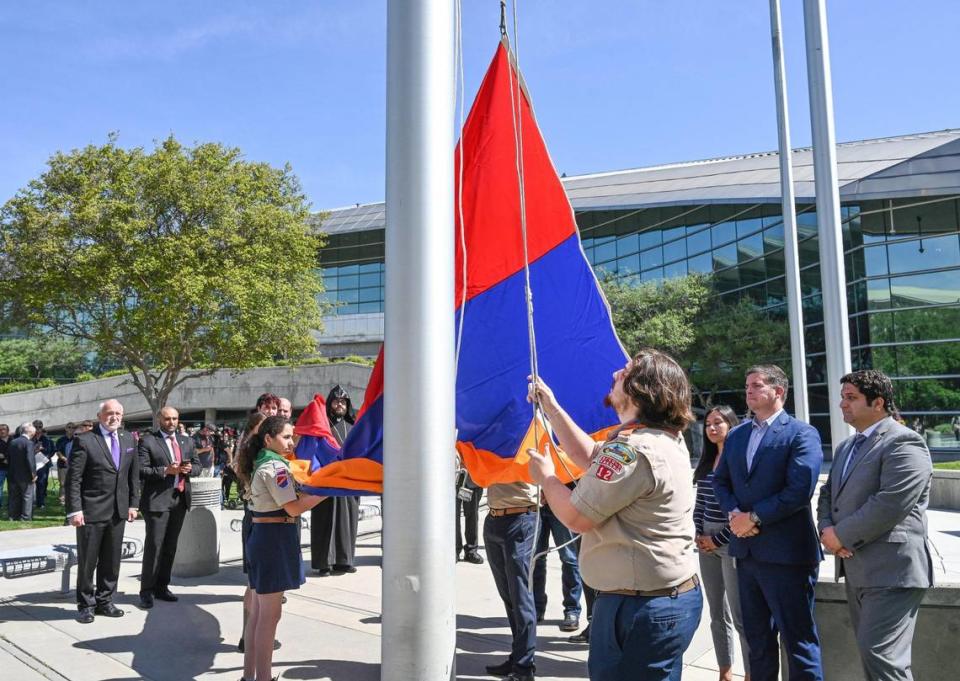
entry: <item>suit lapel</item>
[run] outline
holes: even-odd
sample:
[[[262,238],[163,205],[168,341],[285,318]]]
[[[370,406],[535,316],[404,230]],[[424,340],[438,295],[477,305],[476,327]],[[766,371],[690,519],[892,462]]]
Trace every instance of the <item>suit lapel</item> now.
[[[844,481],[843,470],[845,466],[854,442],[855,436],[849,438],[842,443],[834,465],[836,469],[837,473],[834,477],[833,482],[833,492],[835,497],[839,495],[844,485]]]
[[[95,438],[101,446],[103,455],[108,465],[114,472],[118,472],[117,468],[114,464],[112,456],[107,438],[103,435],[98,426]]]
[[[846,476],[840,483],[839,494],[843,489],[855,470],[865,458],[871,450],[889,429],[892,420],[888,416],[884,421],[880,423],[867,439],[862,444],[857,457],[851,464]],[[849,456],[855,437],[850,439],[851,444],[847,449],[847,456]],[[841,478],[843,470],[841,467]]]
[[[154,434],[159,445],[161,455],[167,466],[174,463],[173,455],[167,443],[167,436],[162,430],[158,430]]]
[[[189,462],[189,459],[184,460],[187,441],[187,437],[183,436],[178,433],[176,436],[178,444],[181,454],[181,463]]]
[[[762,450],[769,445],[779,432],[783,430],[784,425],[782,421],[783,414],[765,429],[754,455],[752,467],[747,471],[747,477],[750,477],[757,468],[759,464]],[[751,424],[751,435],[753,426]],[[744,459],[746,465],[746,456]]]

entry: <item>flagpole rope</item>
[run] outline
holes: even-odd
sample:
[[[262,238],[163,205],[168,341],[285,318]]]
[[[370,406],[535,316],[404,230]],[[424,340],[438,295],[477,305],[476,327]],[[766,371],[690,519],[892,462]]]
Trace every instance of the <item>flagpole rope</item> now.
[[[523,94],[520,78],[520,55],[519,26],[517,10],[518,0],[511,2],[514,46],[513,53],[516,66],[516,79],[514,84],[514,68],[509,69],[512,118],[515,142],[515,153],[519,194],[520,221],[524,262],[525,293],[530,361],[531,380],[536,384],[539,379],[539,371],[535,328],[533,295],[531,282],[527,224],[523,148],[522,105]],[[532,592],[535,566],[538,559],[573,542],[576,538],[560,546],[537,553],[536,548],[542,525],[540,501],[543,492],[539,483],[536,487],[538,501],[535,515],[534,540],[529,561],[527,585]],[[546,416],[538,398],[535,394],[533,405],[533,423],[534,447],[538,446],[540,439],[540,426],[545,423]],[[552,439],[552,433],[548,427],[547,431]],[[505,3],[501,1],[501,12]]]
[[[461,249],[461,295],[458,305],[460,309],[460,317],[458,325],[455,352],[455,371],[458,370],[463,336],[465,309],[467,294],[467,254],[466,235],[463,207],[463,179],[464,141],[463,137],[464,127],[464,87],[463,64],[462,27],[462,9],[461,0],[455,0],[455,102],[455,108],[458,108],[460,140],[458,152],[457,211],[459,222],[459,237]]]

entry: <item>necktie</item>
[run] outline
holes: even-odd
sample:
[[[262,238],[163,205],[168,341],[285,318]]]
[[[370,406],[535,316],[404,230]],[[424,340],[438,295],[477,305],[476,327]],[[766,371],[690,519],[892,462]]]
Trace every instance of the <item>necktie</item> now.
[[[844,464],[844,468],[842,472],[841,482],[845,482],[849,473],[852,468],[852,464],[855,458],[858,454],[861,446],[866,439],[866,436],[862,434],[857,434],[851,447],[848,455]]]
[[[174,434],[169,436],[170,445],[174,455],[175,463],[179,465],[182,461],[182,454]],[[185,482],[183,478],[180,474],[177,474],[176,479],[176,487],[178,491],[183,492],[185,488]]]
[[[119,471],[120,459],[120,448],[118,438],[116,431],[112,431],[111,434],[111,441],[110,445],[112,458],[115,466]]]

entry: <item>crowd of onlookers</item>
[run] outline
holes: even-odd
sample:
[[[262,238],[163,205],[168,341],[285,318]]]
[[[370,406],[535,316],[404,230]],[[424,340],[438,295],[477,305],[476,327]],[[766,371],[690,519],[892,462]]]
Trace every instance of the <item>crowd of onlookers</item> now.
[[[574,483],[560,478],[547,452],[528,449],[530,483],[521,481],[489,485],[482,547],[511,625],[511,656],[486,670],[509,681],[534,681],[538,624],[544,620],[547,599],[543,555],[553,538],[563,564],[563,631],[577,632],[585,595],[588,627],[568,640],[590,644],[590,678],[596,681],[642,678],[680,678],[683,656],[706,608],[721,680],[731,679],[737,639],[748,679],[770,681],[778,677],[782,649],[791,679],[822,681],[821,644],[814,615],[814,590],[824,552],[835,557],[836,578],[844,577],[852,625],[866,678],[909,678],[911,646],[920,602],[934,580],[925,516],[932,474],[931,455],[923,438],[903,423],[894,401],[893,383],[881,372],[866,369],[842,377],[839,393],[840,410],[856,434],[835,445],[833,467],[812,506],[824,453],[817,430],[785,412],[789,379],[780,367],[758,364],[744,376],[749,415],[741,421],[731,407],[719,405],[707,411],[702,425],[703,451],[693,476],[683,433],[694,423],[687,377],[674,360],[664,353],[643,349],[618,372],[605,402],[617,412],[621,424],[599,443],[578,427],[541,378],[531,379],[529,397],[549,420],[565,456],[585,473]],[[39,422],[21,424],[12,440],[1,423],[0,438],[6,458],[11,518],[29,518],[34,488],[42,507],[51,470],[56,466],[68,522],[77,528],[79,622],[124,615],[113,603],[124,525],[142,513],[147,524],[139,606],[178,599],[168,588],[177,539],[190,498],[190,478],[222,476],[225,500],[233,483],[244,489],[244,570],[250,579],[244,599],[244,679],[270,678],[274,637],[285,592],[305,582],[298,517],[310,509],[312,566],[319,577],[352,572],[357,529],[357,497],[316,497],[297,486],[289,462],[296,442],[289,404],[268,393],[261,395],[242,432],[206,423],[189,432],[171,406],[160,410],[158,430],[131,433],[122,429],[123,407],[116,399],[103,402],[94,421],[68,425],[66,434],[53,442]],[[462,472],[456,495],[468,521],[462,538],[457,527],[457,559],[482,564],[477,527],[482,491]],[[327,396],[327,415],[333,438],[342,445],[355,420],[348,395],[338,386]]]
[[[46,508],[54,493],[60,505],[65,504],[65,481],[74,436],[91,431],[96,423],[95,419],[66,423],[62,434],[52,438],[41,420],[31,421],[32,431],[22,424],[12,429],[9,424],[0,423],[0,508],[7,508],[9,520],[32,521],[34,510]],[[189,427],[181,423],[178,427],[179,434],[192,439],[197,449],[201,470],[199,476],[222,478],[224,505],[234,509],[243,502],[239,499],[239,487],[232,465],[237,449],[239,430],[233,426],[204,423]],[[11,457],[9,453],[11,443],[24,434],[33,447],[29,460],[25,455]],[[150,433],[150,429],[130,430],[131,435],[136,442]],[[58,485],[52,486],[50,478],[56,478]]]

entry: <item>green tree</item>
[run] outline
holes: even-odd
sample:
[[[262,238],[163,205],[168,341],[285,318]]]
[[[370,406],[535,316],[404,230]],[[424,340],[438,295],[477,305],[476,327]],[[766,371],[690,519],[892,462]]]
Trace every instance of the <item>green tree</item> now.
[[[706,275],[691,275],[656,283],[648,282],[639,286],[605,277],[600,281],[610,306],[615,327],[621,341],[630,352],[641,346],[655,347],[673,355],[687,371],[699,406],[705,408],[711,405],[715,393],[722,389],[739,389],[743,384],[743,373],[753,364],[775,361],[783,363],[789,352],[788,326],[784,320],[774,318],[748,301],[728,302],[715,291],[711,277]]]
[[[45,172],[0,208],[0,299],[13,301],[19,318],[63,336],[85,342],[99,353],[122,363],[156,415],[176,386],[191,378],[190,368],[212,372],[218,368],[255,366],[259,361],[308,355],[316,348],[311,332],[320,328],[321,309],[316,298],[322,287],[315,271],[320,240],[307,225],[308,204],[289,166],[282,169],[244,160],[239,150],[211,142],[184,147],[171,135],[152,150],[120,148],[114,134],[105,144],[53,155]]]
[[[15,338],[0,340],[0,381],[33,381],[45,378],[71,379],[84,370],[86,365],[85,359],[86,349],[72,340],[45,336],[40,338]]]
[[[771,362],[780,364],[790,376],[791,370],[789,363],[789,330],[786,320],[775,318],[746,300],[734,303],[724,301],[722,297],[713,297],[695,321],[697,332],[696,342],[678,357],[691,379],[691,386],[701,408],[712,407],[714,394],[721,389],[742,389],[745,372],[752,365]]]
[[[691,275],[657,283],[649,282],[638,285],[608,277],[601,278],[601,285],[610,306],[614,325],[621,341],[630,354],[642,346],[653,347],[678,356],[687,351],[695,341],[697,333],[694,323],[710,295],[710,280],[702,275]]]

